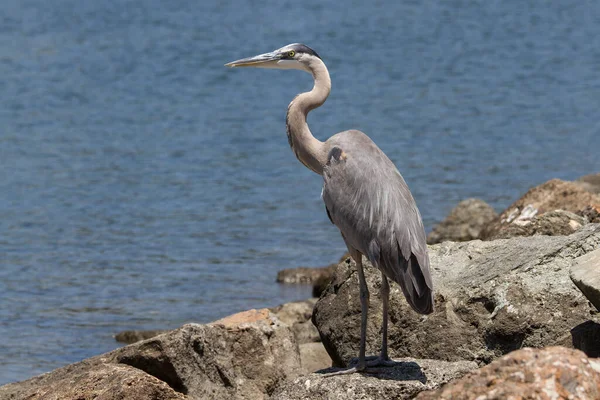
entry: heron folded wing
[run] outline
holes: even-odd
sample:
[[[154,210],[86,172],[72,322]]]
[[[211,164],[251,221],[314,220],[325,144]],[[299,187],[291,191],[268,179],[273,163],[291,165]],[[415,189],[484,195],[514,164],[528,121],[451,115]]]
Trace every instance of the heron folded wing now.
[[[324,178],[323,197],[330,219],[341,231],[347,244],[365,255],[391,279],[400,284],[407,299],[417,311],[428,312],[433,305],[432,292],[433,286],[430,273],[425,234],[421,218],[415,202],[406,183],[394,165],[375,144],[354,135],[353,139],[339,145],[346,157],[335,157],[340,151],[332,155],[324,169]],[[358,138],[363,141],[359,146],[353,146]]]

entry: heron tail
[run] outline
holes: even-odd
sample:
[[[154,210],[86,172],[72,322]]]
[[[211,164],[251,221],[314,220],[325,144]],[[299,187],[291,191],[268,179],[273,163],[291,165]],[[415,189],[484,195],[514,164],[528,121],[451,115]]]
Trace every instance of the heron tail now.
[[[396,270],[397,279],[394,279],[400,286],[410,306],[417,312],[421,314],[429,314],[433,312],[433,307],[434,303],[433,296],[433,290],[427,285],[423,271],[415,255],[411,254],[410,260],[405,260],[401,256],[401,268]]]
[[[427,253],[422,258],[424,265],[420,265],[418,257],[412,251],[409,260],[404,257],[400,248],[391,246],[383,250],[376,240],[372,240],[368,248],[367,258],[390,279],[399,284],[408,303],[417,313],[424,314],[429,314],[433,312],[434,304],[432,285],[429,270]]]
[[[399,283],[406,300],[414,310],[420,314],[431,314],[433,311],[433,290],[429,287],[425,281],[425,277],[423,274],[423,270],[414,254],[411,254],[410,258],[407,263],[407,268],[400,271],[403,276]]]

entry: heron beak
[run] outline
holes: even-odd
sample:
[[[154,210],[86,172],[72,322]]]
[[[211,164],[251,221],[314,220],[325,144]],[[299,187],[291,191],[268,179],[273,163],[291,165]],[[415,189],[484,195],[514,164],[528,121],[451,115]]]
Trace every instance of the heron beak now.
[[[277,63],[280,59],[280,55],[274,52],[270,52],[251,57],[245,58],[227,63],[225,66],[233,68],[234,67],[247,67],[268,68],[272,68],[276,67]]]

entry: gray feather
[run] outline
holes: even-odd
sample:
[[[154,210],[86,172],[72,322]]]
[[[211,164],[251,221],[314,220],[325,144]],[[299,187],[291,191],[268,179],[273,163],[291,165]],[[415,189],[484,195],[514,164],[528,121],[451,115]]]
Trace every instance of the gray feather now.
[[[330,219],[340,230],[347,244],[363,254],[390,279],[399,284],[408,302],[419,313],[429,313],[433,311],[433,286],[430,272],[425,233],[419,211],[407,185],[395,166],[370,138],[360,131],[351,130],[339,133],[330,138],[326,143],[329,149],[328,161],[323,173],[324,182],[323,197]]]

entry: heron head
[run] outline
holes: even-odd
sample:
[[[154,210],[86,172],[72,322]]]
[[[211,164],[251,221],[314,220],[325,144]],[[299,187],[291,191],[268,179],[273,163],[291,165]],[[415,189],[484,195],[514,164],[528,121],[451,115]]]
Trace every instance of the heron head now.
[[[225,66],[232,67],[251,67],[277,69],[296,69],[311,72],[309,66],[311,61],[316,58],[320,60],[319,55],[313,50],[304,44],[294,43],[268,53],[261,54],[251,57],[241,59],[225,64]]]

